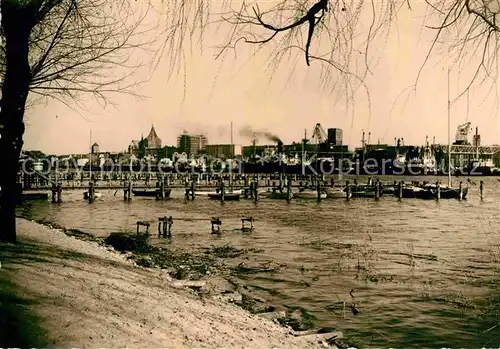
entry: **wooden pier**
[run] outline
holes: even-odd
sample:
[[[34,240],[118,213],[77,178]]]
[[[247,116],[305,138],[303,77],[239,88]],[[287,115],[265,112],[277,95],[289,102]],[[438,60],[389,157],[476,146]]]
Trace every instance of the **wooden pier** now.
[[[440,199],[455,195],[450,189],[438,182],[432,184],[412,182],[408,183],[403,182],[383,183],[378,179],[373,180],[369,177],[365,183],[358,183],[357,179],[341,180],[333,178],[325,179],[325,175],[286,175],[282,174],[252,175],[231,174],[215,175],[187,175],[171,174],[155,176],[151,174],[147,176],[143,175],[127,176],[123,179],[117,180],[99,180],[93,177],[89,182],[62,179],[57,176],[52,177],[48,176],[41,177],[36,180],[23,181],[23,192],[36,191],[51,191],[54,203],[61,202],[62,192],[70,190],[81,190],[86,193],[89,203],[94,202],[96,190],[123,190],[124,201],[128,201],[132,199],[133,190],[148,190],[155,195],[157,200],[162,199],[168,199],[172,190],[184,191],[185,201],[193,201],[198,197],[197,193],[208,192],[210,198],[216,198],[222,202],[229,200],[239,200],[240,196],[258,202],[263,191],[276,193],[276,197],[286,199],[289,203],[297,192],[297,188],[300,192],[307,190],[310,194],[306,197],[310,199],[313,191],[318,195],[314,196],[318,201],[334,197],[327,193],[334,191],[338,192],[336,198],[343,197],[347,200],[358,198],[373,198],[377,200],[386,195],[393,195],[399,199],[412,198],[411,188],[414,188],[415,197]],[[456,198],[460,200],[466,198],[469,184],[460,182],[457,188],[452,190],[457,192]],[[483,198],[484,183],[482,180],[478,186],[480,198]],[[340,195],[341,190],[344,194]]]

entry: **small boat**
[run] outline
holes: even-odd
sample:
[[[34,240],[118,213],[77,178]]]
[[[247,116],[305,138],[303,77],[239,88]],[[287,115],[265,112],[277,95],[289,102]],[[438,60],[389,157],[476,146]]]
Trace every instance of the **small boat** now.
[[[338,198],[342,198],[346,199],[347,197],[347,193],[346,191],[339,188],[340,189],[333,189],[327,188],[329,189],[326,189],[327,198],[331,198],[333,199]],[[350,192],[349,197],[353,196],[352,195]]]
[[[20,198],[21,201],[42,200],[48,200],[49,196],[49,194],[45,193],[29,193],[23,192],[25,193],[21,193]]]
[[[94,191],[94,198],[97,199],[101,198],[102,196],[102,194],[101,193],[96,191],[95,193]],[[84,196],[84,200],[88,200],[89,198],[89,193],[90,192],[86,191],[83,196]]]
[[[417,186],[412,185],[408,185],[401,188],[401,194],[402,198],[409,199],[431,199],[435,197],[435,196],[430,190],[430,188],[428,188]],[[399,195],[397,189],[394,193],[395,197]]]
[[[391,195],[395,193],[395,187],[391,185],[387,186],[384,186],[383,185],[381,194],[383,195],[387,195],[387,194]]]
[[[271,189],[273,190],[268,190],[259,193],[259,196],[269,199],[288,199],[288,195],[287,192],[283,192],[278,190],[275,188]]]
[[[302,199],[317,199],[318,197],[318,193],[316,190],[306,189],[302,189],[302,190],[298,192],[293,195],[293,198]],[[320,195],[320,199],[324,199],[327,198],[327,193],[323,192],[321,192]]]
[[[156,197],[157,195],[158,189],[132,189],[132,194],[133,192],[134,196],[143,197]],[[165,198],[169,198],[171,193],[171,189],[165,189]]]
[[[468,192],[468,187],[464,186],[462,189],[462,197],[460,197],[460,189],[445,185],[440,185],[440,199],[466,199]],[[430,198],[436,198],[436,184],[428,184],[421,187],[429,193]]]
[[[227,201],[239,201],[240,199],[241,194],[233,192],[234,193],[224,193],[224,200]],[[208,193],[207,195],[209,199],[217,200],[221,200],[221,198],[222,194],[220,193],[214,192],[212,193]]]
[[[375,190],[359,190],[351,192],[351,196],[354,198],[375,198],[376,195]]]
[[[219,194],[220,192],[220,190],[218,188],[214,191],[196,191],[196,196],[208,196],[212,194]],[[238,190],[234,190],[225,192],[227,196],[228,193],[235,194],[243,195],[244,190],[240,189]]]

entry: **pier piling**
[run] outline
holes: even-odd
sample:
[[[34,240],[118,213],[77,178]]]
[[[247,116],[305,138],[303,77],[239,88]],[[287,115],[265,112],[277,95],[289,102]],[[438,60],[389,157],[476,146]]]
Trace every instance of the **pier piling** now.
[[[346,201],[349,201],[350,199],[351,193],[351,189],[349,181],[346,181],[346,185],[345,189],[346,193]]]
[[[146,228],[144,232],[145,234],[149,234],[149,230],[150,224],[147,222],[141,221],[137,221],[136,225],[137,227],[136,234],[139,235],[141,234],[140,229],[141,226],[144,226]]]
[[[374,186],[375,192],[375,200],[378,201],[380,197],[380,183],[378,179],[375,182],[375,188]]]
[[[173,220],[172,216],[167,217],[166,216],[162,217],[159,217],[158,220],[159,221],[158,226],[158,237],[169,238],[173,237],[172,236],[172,232],[171,228],[173,224]]]
[[[93,181],[92,180],[89,182],[88,195],[88,200],[89,204],[93,203],[95,198],[95,185]]]
[[[480,196],[480,200],[483,201],[483,195],[484,183],[481,179],[479,187]]]
[[[212,217],[211,220],[211,228],[212,234],[215,234],[220,233],[220,227],[222,224],[221,219],[220,221],[219,217]]]
[[[223,179],[221,179],[220,184],[220,189],[221,195],[220,197],[221,203],[224,203],[225,199],[225,192],[224,183]]]
[[[258,191],[258,183],[256,180],[254,183],[254,203],[256,204],[258,201],[258,196],[259,198]]]
[[[292,179],[290,175],[289,175],[287,179],[287,202],[290,203],[291,201],[291,195],[292,197],[291,191]]]
[[[317,197],[317,201],[320,202],[321,202],[321,185],[319,180],[316,180],[316,185]]]
[[[248,231],[253,231],[254,227],[253,224],[254,220],[253,217],[246,217],[241,219],[242,224],[242,228],[241,229],[243,232]],[[250,227],[245,227],[245,222],[249,222],[250,223]]]
[[[438,180],[436,183],[436,191],[435,196],[436,194],[436,200],[439,201],[440,199],[440,184]]]

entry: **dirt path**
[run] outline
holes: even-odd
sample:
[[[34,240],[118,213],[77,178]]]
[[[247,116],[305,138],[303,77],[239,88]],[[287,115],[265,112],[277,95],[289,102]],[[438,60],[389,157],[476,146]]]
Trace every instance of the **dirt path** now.
[[[235,305],[212,299],[204,299],[188,289],[174,287],[166,274],[160,270],[135,267],[121,255],[93,242],[82,241],[33,222],[19,219],[18,224],[19,243],[15,245],[0,244],[0,326],[7,331],[0,335],[0,347],[132,347],[191,348],[195,347],[214,348],[324,348],[319,336],[294,336],[286,329],[271,321],[248,313]]]

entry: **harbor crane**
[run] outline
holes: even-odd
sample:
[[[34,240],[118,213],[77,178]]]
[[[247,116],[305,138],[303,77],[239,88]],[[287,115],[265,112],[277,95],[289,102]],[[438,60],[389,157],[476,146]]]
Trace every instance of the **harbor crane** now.
[[[328,141],[327,135],[320,123],[317,123],[313,131],[312,137],[310,137],[316,141],[316,144],[322,144]]]
[[[471,131],[472,131],[471,126],[471,122],[467,122],[463,124],[462,124],[457,127],[457,129],[455,137],[455,145],[467,145],[469,144],[468,140],[468,136]]]

